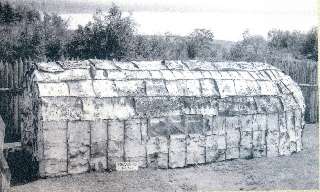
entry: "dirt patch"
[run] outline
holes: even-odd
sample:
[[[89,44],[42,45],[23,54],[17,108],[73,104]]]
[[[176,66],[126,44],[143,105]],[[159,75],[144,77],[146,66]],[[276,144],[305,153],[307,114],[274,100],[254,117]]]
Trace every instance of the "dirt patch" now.
[[[44,192],[51,191],[55,192],[82,191],[98,192],[103,191],[130,191],[134,192],[139,191],[200,191],[223,190],[259,190],[282,189],[319,189],[318,136],[318,125],[312,124],[305,127],[303,138],[304,150],[289,157],[262,158],[249,160],[241,159],[185,168],[179,169],[158,170],[142,169],[136,172],[119,172],[89,173],[80,175],[60,177],[60,178],[41,179],[24,185],[14,186],[11,191],[18,192]]]

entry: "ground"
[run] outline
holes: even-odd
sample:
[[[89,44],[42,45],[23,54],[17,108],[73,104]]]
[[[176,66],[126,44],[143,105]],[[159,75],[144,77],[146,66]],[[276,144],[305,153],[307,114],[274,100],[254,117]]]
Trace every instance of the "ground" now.
[[[318,156],[319,152],[318,143],[318,125],[314,124],[308,124],[305,128],[303,135],[304,150],[289,157],[261,158],[246,160],[242,159],[197,166],[186,168],[163,170],[142,169],[136,172],[89,173],[73,176],[67,176],[58,178],[42,179],[26,184],[12,187],[11,192],[52,192],[84,192],[88,191],[92,192],[109,191],[130,191],[134,192],[139,191],[201,191],[224,190],[259,190],[282,189],[319,189],[319,167]]]

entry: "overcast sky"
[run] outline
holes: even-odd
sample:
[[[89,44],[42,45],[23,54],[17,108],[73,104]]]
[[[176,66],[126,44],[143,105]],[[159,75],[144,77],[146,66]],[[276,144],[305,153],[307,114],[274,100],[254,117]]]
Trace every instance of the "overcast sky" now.
[[[268,31],[274,28],[285,30],[294,30],[307,31],[313,26],[317,25],[316,4],[316,0],[218,0],[124,0],[115,0],[111,1],[105,0],[67,0],[69,1],[56,0],[58,2],[57,11],[60,7],[75,5],[84,6],[80,9],[68,10],[67,14],[62,14],[63,18],[70,18],[70,27],[74,28],[79,24],[84,24],[90,21],[92,9],[97,7],[103,9],[109,6],[113,2],[120,6],[123,11],[130,11],[138,26],[137,28],[139,33],[148,34],[161,34],[168,32],[179,35],[185,35],[191,32],[195,28],[206,28],[212,30],[216,39],[231,40],[240,40],[242,32],[247,29],[253,34],[259,34],[266,37]],[[53,2],[54,0],[41,0],[46,3]]]

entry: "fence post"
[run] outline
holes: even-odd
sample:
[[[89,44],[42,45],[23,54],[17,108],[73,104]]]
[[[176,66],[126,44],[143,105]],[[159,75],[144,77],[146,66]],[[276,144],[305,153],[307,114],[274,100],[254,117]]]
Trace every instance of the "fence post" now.
[[[18,133],[19,119],[18,112],[19,114],[18,103],[18,95],[14,95],[13,97],[14,107],[14,113],[13,117],[14,123],[14,133],[12,134],[16,134]],[[18,88],[19,84],[19,64],[18,62],[14,62],[13,65],[14,66],[13,69],[14,69],[13,74],[14,88]]]

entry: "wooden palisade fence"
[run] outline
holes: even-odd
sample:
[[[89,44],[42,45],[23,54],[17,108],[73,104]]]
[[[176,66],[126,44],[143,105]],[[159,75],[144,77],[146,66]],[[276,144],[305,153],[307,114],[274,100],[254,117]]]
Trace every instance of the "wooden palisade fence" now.
[[[314,123],[318,121],[318,114],[319,108],[318,101],[318,85],[316,84],[299,84],[304,96],[306,105],[305,118],[306,122],[310,123]]]
[[[307,123],[313,123],[318,121],[318,110],[319,112],[318,103],[318,89],[317,78],[318,74],[317,67],[317,62],[309,60],[300,60],[285,58],[278,58],[274,59],[271,59],[267,62],[280,69],[286,74],[290,76],[293,80],[299,84],[304,96],[306,105],[305,119]]]
[[[28,69],[28,67],[27,62],[18,61],[13,63],[1,62],[0,60],[0,113],[6,125],[5,142],[12,142],[19,141],[21,132],[20,131],[20,109],[19,111],[20,100],[22,100],[22,96],[18,93],[22,91],[24,75]]]
[[[0,113],[6,125],[5,142],[13,142],[20,141],[20,115],[19,104],[23,96],[18,94],[22,89],[24,82],[24,74],[30,69],[32,61],[20,61],[22,60],[12,63],[0,62]],[[284,73],[288,74],[298,83],[299,83],[304,95],[306,104],[306,109],[305,120],[309,123],[315,123],[318,119],[318,103],[317,70],[317,64],[313,61],[302,61],[298,60],[290,61],[286,60],[282,61],[277,60],[268,62],[281,69]]]

